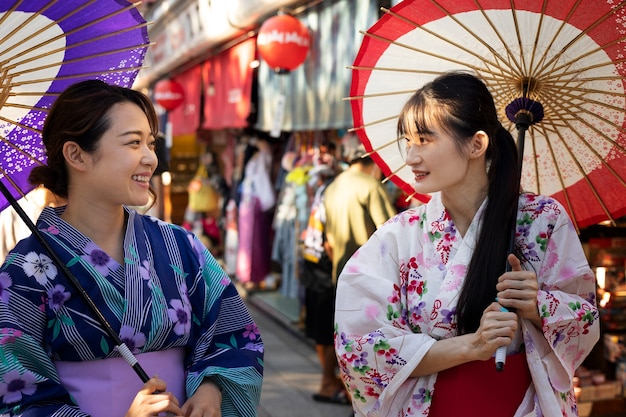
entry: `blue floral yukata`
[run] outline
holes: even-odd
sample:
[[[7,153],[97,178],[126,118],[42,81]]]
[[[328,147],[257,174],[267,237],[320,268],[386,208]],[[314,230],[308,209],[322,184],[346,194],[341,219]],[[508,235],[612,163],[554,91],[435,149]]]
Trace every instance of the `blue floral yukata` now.
[[[183,383],[187,397],[192,395],[205,378],[213,378],[223,391],[222,416],[254,416],[259,402],[263,367],[263,346],[258,329],[234,286],[213,257],[195,236],[179,227],[127,209],[128,222],[124,242],[124,265],[120,265],[86,237],[59,217],[65,207],[44,209],[37,223],[46,240],[78,279],[113,328],[133,353],[138,354],[179,348],[184,352],[184,363],[171,365],[184,367]],[[58,361],[75,362],[120,357],[112,340],[103,329],[76,290],[37,239],[32,236],[21,241],[7,257],[0,271],[0,415],[86,417],[63,385],[54,363]],[[181,405],[186,398],[179,398]]]
[[[409,376],[436,341],[456,336],[456,303],[477,239],[485,202],[480,207],[464,236],[460,235],[443,204],[439,193],[435,193],[428,204],[402,212],[384,224],[348,261],[338,280],[335,316],[336,323],[335,344],[343,380],[351,393],[356,416],[382,416],[387,417],[428,416],[432,398],[438,394],[435,389],[437,373],[417,378]],[[595,277],[589,266],[575,229],[564,208],[552,198],[523,193],[519,201],[516,230],[516,245],[523,254],[522,269],[536,271],[539,287],[537,303],[542,323],[541,330],[524,318],[513,342],[508,348],[508,354],[525,352],[532,380],[514,417],[560,416],[573,417],[578,415],[573,386],[574,372],[598,341],[599,333],[598,312],[595,301]],[[455,396],[443,398],[454,401]]]

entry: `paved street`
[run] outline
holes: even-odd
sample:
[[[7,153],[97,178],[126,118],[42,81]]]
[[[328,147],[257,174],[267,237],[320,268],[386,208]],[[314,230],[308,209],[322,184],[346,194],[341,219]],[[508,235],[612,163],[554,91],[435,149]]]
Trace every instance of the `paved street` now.
[[[264,380],[258,417],[348,417],[352,415],[350,406],[320,403],[313,401],[311,397],[318,387],[321,370],[313,347],[273,318],[260,310],[252,304],[248,303],[250,310],[260,329],[265,347],[265,361]]]

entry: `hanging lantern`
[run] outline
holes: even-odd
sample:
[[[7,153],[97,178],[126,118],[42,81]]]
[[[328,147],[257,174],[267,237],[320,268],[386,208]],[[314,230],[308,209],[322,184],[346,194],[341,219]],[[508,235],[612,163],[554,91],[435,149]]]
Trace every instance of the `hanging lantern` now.
[[[257,44],[259,54],[275,72],[282,74],[287,73],[301,65],[306,58],[310,44],[310,36],[306,27],[296,18],[287,14],[280,14],[265,21],[261,26],[258,33]]]
[[[182,104],[184,100],[184,91],[182,86],[174,80],[162,80],[157,82],[154,89],[154,99],[159,105],[168,111],[173,110]]]

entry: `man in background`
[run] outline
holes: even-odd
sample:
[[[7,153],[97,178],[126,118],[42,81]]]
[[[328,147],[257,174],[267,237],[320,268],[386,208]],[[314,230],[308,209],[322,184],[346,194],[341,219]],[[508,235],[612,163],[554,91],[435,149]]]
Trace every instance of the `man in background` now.
[[[349,165],[347,169],[336,177],[334,181],[328,186],[325,192],[324,204],[326,213],[326,231],[328,242],[332,251],[333,279],[335,283],[345,264],[358,248],[366,242],[376,229],[396,213],[395,209],[386,191],[381,182],[381,171],[371,158],[367,155],[363,146],[355,137],[352,143],[348,142],[344,145],[343,154],[344,158]]]

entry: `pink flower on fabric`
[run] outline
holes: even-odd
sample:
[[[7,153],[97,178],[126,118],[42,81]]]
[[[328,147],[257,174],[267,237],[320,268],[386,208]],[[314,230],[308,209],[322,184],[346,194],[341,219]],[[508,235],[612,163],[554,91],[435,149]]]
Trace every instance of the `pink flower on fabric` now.
[[[4,328],[0,329],[0,345],[4,345],[6,344],[15,342],[17,338],[21,337],[24,333],[20,330],[13,329],[7,328]]]
[[[1,272],[3,273],[0,273],[0,300],[4,302],[4,303],[8,303],[10,294],[9,295],[8,289],[12,284],[12,280],[9,274],[5,272]]]
[[[37,282],[41,285],[45,285],[49,280],[54,279],[57,275],[57,268],[49,257],[43,254],[38,254],[34,252],[29,252],[25,257],[25,261],[22,267],[25,273],[30,277],[34,277]]]
[[[146,338],[144,334],[140,332],[135,333],[134,327],[129,326],[125,325],[120,328],[120,337],[124,343],[133,354],[139,353],[141,349],[145,344]]]
[[[48,302],[49,308],[56,312],[63,306],[64,302],[70,299],[70,293],[65,291],[65,286],[57,284],[54,288],[48,290],[47,292]]]
[[[256,340],[260,335],[259,331],[256,325],[254,324],[249,324],[245,325],[245,330],[243,333],[243,337],[249,338],[251,340]]]
[[[3,375],[3,381],[0,382],[0,395],[3,399],[3,403],[9,404],[18,402],[22,400],[23,395],[31,395],[35,393],[36,389],[36,378],[34,374],[26,370],[21,376],[18,370],[12,370]]]
[[[364,312],[366,317],[371,320],[375,320],[378,316],[380,313],[379,306],[375,304],[371,304],[366,306]]]
[[[93,242],[89,242],[83,250],[87,254],[81,257],[94,267],[98,272],[104,276],[108,275],[110,270],[116,269],[117,262],[101,249]]]
[[[173,308],[168,309],[168,315],[170,319],[174,324],[174,331],[177,335],[181,335],[186,334],[190,332],[191,324],[191,314],[189,306],[178,299],[170,301],[170,304]]]

